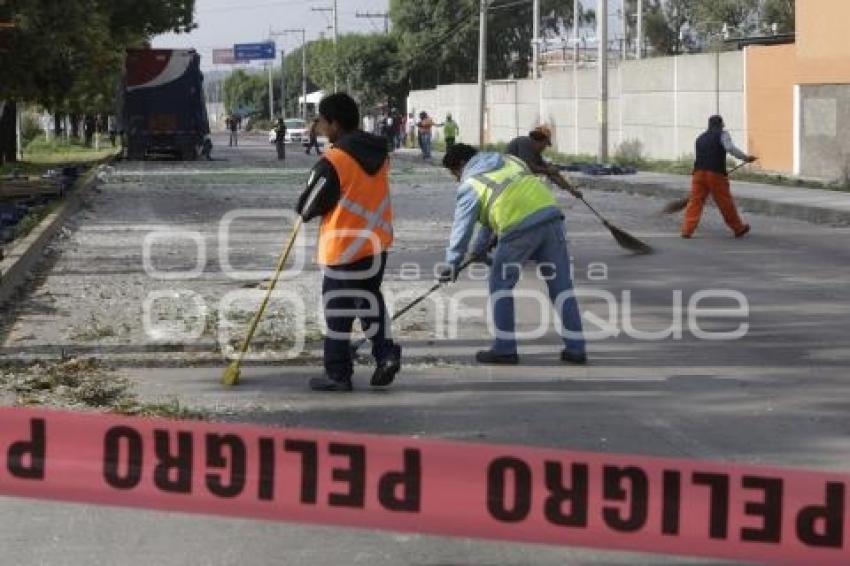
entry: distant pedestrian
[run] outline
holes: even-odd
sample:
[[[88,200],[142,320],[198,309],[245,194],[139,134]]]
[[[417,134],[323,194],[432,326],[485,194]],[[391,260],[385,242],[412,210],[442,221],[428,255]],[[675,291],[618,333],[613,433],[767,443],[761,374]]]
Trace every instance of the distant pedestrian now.
[[[278,160],[285,160],[285,144],[286,126],[283,119],[279,117],[275,129],[275,142]]]
[[[382,124],[382,130],[381,135],[386,139],[389,151],[391,152],[395,150],[395,116],[391,113],[384,117]]]
[[[107,119],[108,133],[112,148],[116,148],[117,132],[115,121],[115,118],[111,115]]]
[[[454,121],[451,113],[447,113],[446,120],[443,126],[443,133],[447,152],[455,145],[457,136],[459,133],[459,129],[458,124]]]
[[[96,129],[96,118],[91,115],[86,115],[84,119],[84,142],[87,147],[91,147],[95,133]]]
[[[308,141],[305,153],[309,155],[312,148],[315,148],[317,155],[322,155],[322,152],[318,143],[318,119],[314,119],[311,123],[308,134]]]
[[[417,129],[415,116],[416,115],[412,112],[408,114],[407,121],[407,134],[408,138],[407,143],[408,147],[415,148],[417,144]]]
[[[699,223],[705,202],[710,193],[719,209],[725,222],[737,237],[742,237],[750,231],[750,225],[744,223],[739,216],[731,193],[726,165],[726,157],[727,153],[745,162],[753,162],[757,158],[743,152],[735,146],[729,133],[725,131],[722,116],[714,115],[709,118],[708,129],[696,139],[695,146],[696,158],[693,171],[691,191],[681,230],[681,237],[691,238]]]
[[[422,111],[419,115],[419,120],[416,125],[418,129],[419,144],[422,154],[422,158],[426,160],[431,160],[432,134],[432,129],[434,125],[434,121],[430,118],[426,112]]]
[[[239,123],[236,116],[231,115],[226,121],[226,125],[229,131],[229,147],[238,146],[238,132]]]
[[[393,109],[393,122],[394,148],[398,150],[401,146],[405,130],[405,116],[396,109]]]

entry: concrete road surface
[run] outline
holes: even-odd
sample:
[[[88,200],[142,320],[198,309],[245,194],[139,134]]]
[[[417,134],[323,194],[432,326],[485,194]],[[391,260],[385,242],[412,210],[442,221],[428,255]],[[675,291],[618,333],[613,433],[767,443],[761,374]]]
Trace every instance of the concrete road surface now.
[[[518,306],[520,328],[530,336],[520,344],[521,366],[502,368],[475,366],[474,352],[489,345],[484,274],[472,272],[396,324],[396,337],[405,347],[405,369],[389,391],[369,390],[369,359],[357,368],[354,394],[321,396],[306,389],[308,378],[321,375],[320,275],[312,262],[316,226],[310,226],[299,245],[301,267],[286,273],[239,387],[227,391],[218,384],[224,358],[241,338],[292,223],[287,218],[314,158],[291,148],[285,163],[279,163],[265,138],[243,138],[233,150],[219,137],[212,163],[119,163],[51,246],[27,296],[5,314],[2,355],[9,360],[91,355],[116,364],[146,401],[176,399],[219,420],[647,455],[679,457],[845,471],[850,463],[850,341],[850,303],[846,299],[850,260],[850,229],[744,213],[754,230],[747,238],[735,240],[710,206],[694,240],[679,239],[677,218],[659,215],[664,200],[591,190],[586,198],[618,225],[655,247],[657,254],[637,257],[621,249],[585,207],[561,193],[586,330],[600,336],[589,343],[590,365],[569,368],[558,361],[560,343],[532,266],[527,269]],[[0,498],[0,542],[5,564],[291,564],[300,565],[633,564],[690,563],[678,558],[290,525]],[[441,260],[452,219],[455,186],[444,170],[409,153],[395,158],[392,180],[396,238],[384,286],[396,310],[433,283],[433,265]],[[710,318],[698,308],[736,308],[724,318]],[[739,336],[718,340],[720,332]]]

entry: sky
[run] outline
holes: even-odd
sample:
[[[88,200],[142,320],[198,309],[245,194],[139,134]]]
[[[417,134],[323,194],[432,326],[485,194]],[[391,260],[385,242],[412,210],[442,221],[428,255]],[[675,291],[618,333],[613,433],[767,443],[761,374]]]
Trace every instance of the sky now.
[[[322,31],[331,37],[331,12],[313,12],[311,8],[331,7],[333,0],[196,0],[195,17],[198,28],[187,34],[169,34],[158,36],[153,40],[153,46],[160,48],[174,48],[193,47],[201,53],[203,69],[217,68],[212,65],[212,48],[231,48],[234,43],[249,43],[267,40],[270,26],[275,30],[306,28],[308,41],[317,39]],[[384,12],[388,10],[389,0],[338,0],[339,33],[362,32],[383,32],[383,19],[356,18],[356,12]],[[275,39],[278,49],[292,50],[300,46],[301,34],[288,34]]]

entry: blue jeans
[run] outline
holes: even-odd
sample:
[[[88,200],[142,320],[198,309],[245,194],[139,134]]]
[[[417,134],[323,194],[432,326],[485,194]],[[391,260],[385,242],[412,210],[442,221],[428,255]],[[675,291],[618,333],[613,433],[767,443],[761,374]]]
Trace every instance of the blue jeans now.
[[[422,151],[422,157],[425,159],[431,159],[431,147],[432,139],[431,134],[420,134],[419,137],[420,146]]]
[[[531,260],[541,264],[540,272],[546,279],[550,299],[553,305],[561,304],[560,316],[562,327],[561,335],[567,350],[575,354],[585,354],[585,341],[582,334],[582,324],[577,301],[573,293],[573,285],[570,274],[570,265],[563,222],[555,220],[512,234],[500,240],[494,253],[489,282],[490,302],[495,327],[498,332],[491,351],[501,354],[514,354],[518,351],[515,336],[515,312],[512,291],[520,278],[522,262]],[[496,292],[501,294],[495,299]]]

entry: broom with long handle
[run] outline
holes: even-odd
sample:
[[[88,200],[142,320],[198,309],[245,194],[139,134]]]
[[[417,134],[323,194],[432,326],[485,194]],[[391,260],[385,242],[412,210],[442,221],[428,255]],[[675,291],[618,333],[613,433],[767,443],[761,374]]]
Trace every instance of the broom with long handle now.
[[[628,233],[612,224],[584,199],[582,193],[573,188],[559,173],[549,175],[549,178],[562,189],[566,190],[586,205],[611,233],[619,245],[623,248],[639,254],[650,254],[654,251],[652,247]]]
[[[392,323],[415,307],[445,284],[444,282],[436,282],[430,288],[392,316],[391,321]],[[473,256],[468,259],[459,265],[457,269],[457,275],[462,272],[474,262],[481,261],[481,257],[477,256]],[[359,349],[368,339],[363,338],[351,344],[351,352],[354,357]],[[495,240],[492,240],[488,246],[488,250],[492,248],[495,244]]]
[[[684,197],[668,202],[662,210],[662,213],[667,214],[674,214],[683,210],[687,207],[690,197]],[[748,164],[750,162],[745,161],[740,163],[728,171],[727,175],[730,175],[742,167]]]
[[[280,275],[285,265],[304,220],[299,216],[297,221],[293,227],[289,241],[280,256],[277,264],[276,271],[270,282],[267,294],[254,317],[246,337],[236,359],[227,367],[222,376],[222,384],[229,386],[233,386],[238,384],[240,380],[241,366],[242,360],[250,345],[259,322],[263,315],[274,290]]]

